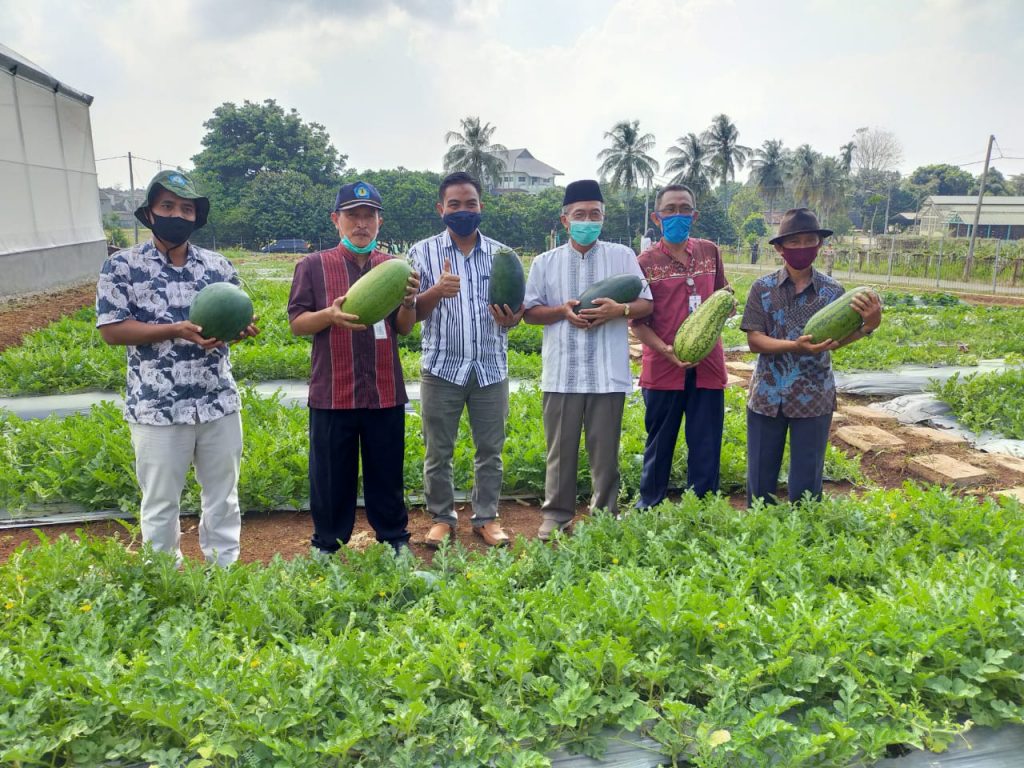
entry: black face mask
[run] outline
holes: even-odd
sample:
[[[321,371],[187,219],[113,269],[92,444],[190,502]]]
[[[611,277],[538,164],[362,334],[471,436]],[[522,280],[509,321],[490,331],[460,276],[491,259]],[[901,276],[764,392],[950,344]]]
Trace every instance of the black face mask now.
[[[163,242],[175,247],[187,241],[189,237],[196,228],[194,221],[190,221],[180,217],[166,217],[157,215],[151,212],[151,229],[154,235]]]

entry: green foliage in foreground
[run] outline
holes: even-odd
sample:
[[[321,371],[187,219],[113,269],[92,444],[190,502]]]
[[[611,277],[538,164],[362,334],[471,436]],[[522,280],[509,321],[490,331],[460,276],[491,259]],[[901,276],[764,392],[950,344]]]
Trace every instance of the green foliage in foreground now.
[[[941,400],[949,404],[953,412],[962,423],[977,432],[991,431],[1013,439],[1024,439],[1024,368],[1013,368],[1000,373],[972,374],[961,379],[958,373],[943,383],[934,385],[933,390]]]
[[[74,503],[89,509],[138,510],[139,494],[134,475],[134,457],[128,428],[118,407],[106,402],[81,415],[25,421],[0,410],[0,507],[14,511],[49,503]],[[242,412],[245,444],[239,488],[241,506],[247,511],[302,506],[308,498],[308,420],[306,408],[283,406],[278,399],[244,391]],[[542,395],[536,388],[512,393],[504,454],[505,492],[541,497],[544,490],[545,445],[542,418]],[[742,391],[728,390],[726,423],[722,457],[722,486],[725,491],[741,488],[745,485],[745,415]],[[631,499],[638,489],[644,443],[643,404],[638,394],[633,394],[625,411],[620,459],[623,501]],[[409,495],[421,495],[424,451],[421,424],[417,413],[406,416],[405,489]],[[457,489],[472,488],[473,450],[468,422],[464,414],[454,456],[454,476]],[[858,461],[830,446],[825,473],[833,479],[863,483]],[[673,481],[680,487],[685,484],[686,448],[680,440],[673,468]],[[187,509],[199,510],[199,489],[190,475],[182,505]],[[581,493],[589,495],[589,467],[584,453],[580,460],[579,479]]]
[[[218,570],[190,562],[179,572],[170,558],[129,552],[113,539],[68,540],[21,549],[0,567],[0,763],[28,767],[146,762],[156,766],[466,766],[549,766],[546,754],[558,746],[598,756],[607,746],[601,727],[641,730],[670,758],[704,768],[767,766],[784,754],[786,767],[868,765],[894,744],[943,751],[970,722],[992,725],[1024,722],[1024,517],[1017,502],[976,501],[909,487],[813,504],[737,511],[723,500],[681,502],[616,520],[600,514],[555,547],[519,539],[510,549],[469,556],[461,549],[441,551],[427,577],[408,559],[395,560],[381,545],[329,560],[306,558]]]

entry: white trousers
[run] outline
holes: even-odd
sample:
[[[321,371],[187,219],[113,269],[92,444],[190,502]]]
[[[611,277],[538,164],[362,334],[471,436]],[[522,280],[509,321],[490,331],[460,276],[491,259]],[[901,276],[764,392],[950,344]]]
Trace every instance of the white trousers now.
[[[242,429],[240,413],[235,412],[214,421],[200,424],[180,424],[160,426],[129,423],[136,459],[136,472],[142,495],[140,515],[143,541],[151,544],[154,550],[172,553],[181,561],[180,538],[180,500],[190,465],[194,465],[197,480],[201,488],[201,518],[199,528],[199,544],[207,561],[224,567],[236,561],[239,556],[241,521],[237,490],[242,450]]]

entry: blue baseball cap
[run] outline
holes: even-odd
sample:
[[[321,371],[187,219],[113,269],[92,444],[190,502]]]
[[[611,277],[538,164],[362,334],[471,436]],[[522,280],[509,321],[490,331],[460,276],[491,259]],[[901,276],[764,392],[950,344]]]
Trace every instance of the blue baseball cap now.
[[[341,187],[336,197],[334,212],[364,205],[380,210],[382,209],[382,201],[379,193],[373,185],[362,181],[346,184]]]

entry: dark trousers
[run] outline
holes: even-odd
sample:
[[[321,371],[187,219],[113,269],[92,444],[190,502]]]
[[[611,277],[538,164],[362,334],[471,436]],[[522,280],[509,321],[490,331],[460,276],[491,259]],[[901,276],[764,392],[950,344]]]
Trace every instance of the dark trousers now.
[[[408,540],[408,514],[403,495],[404,429],[404,405],[383,409],[310,409],[309,433],[310,441],[309,469],[311,510],[314,527],[312,545],[323,552],[332,553],[349,541],[354,527],[360,454],[362,458],[364,499],[367,518],[376,533],[377,540],[395,545]]]
[[[825,454],[832,418],[831,413],[816,417],[788,418],[780,414],[771,418],[754,412],[747,408],[747,500],[749,507],[756,498],[772,504],[776,501],[778,481],[788,430],[790,442],[790,459],[788,481],[788,497],[791,502],[801,499],[806,491],[815,499],[821,498]]]
[[[696,370],[690,369],[686,373],[684,390],[642,390],[646,407],[645,424],[647,435],[640,485],[639,509],[655,506],[666,498],[676,444],[681,423],[685,415],[685,437],[687,448],[687,485],[698,496],[719,491],[721,450],[724,416],[724,391],[719,389],[702,389],[696,387]]]

